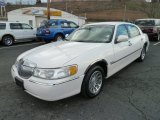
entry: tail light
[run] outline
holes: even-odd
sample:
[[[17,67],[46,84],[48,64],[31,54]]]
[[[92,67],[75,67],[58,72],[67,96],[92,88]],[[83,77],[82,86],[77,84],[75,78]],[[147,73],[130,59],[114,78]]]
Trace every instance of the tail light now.
[[[158,30],[155,26],[153,29],[153,33],[157,33],[158,31]]]
[[[50,34],[50,30],[49,29],[45,29],[44,32],[46,34]]]

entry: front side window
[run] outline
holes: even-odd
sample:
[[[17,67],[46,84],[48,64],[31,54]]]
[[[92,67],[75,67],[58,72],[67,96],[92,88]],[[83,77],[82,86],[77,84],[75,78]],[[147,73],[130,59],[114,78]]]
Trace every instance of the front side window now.
[[[123,35],[125,35],[129,37],[128,32],[125,26],[126,25],[119,25],[117,28],[116,38],[118,38],[118,36]]]
[[[67,38],[67,40],[77,42],[86,42],[101,43],[109,42],[113,39],[112,38],[114,31],[114,26],[110,25],[88,25],[84,26],[80,28],[75,31],[70,35]]]
[[[32,27],[27,24],[20,24],[22,25],[22,29],[32,29]]]
[[[0,23],[0,30],[5,30],[6,28],[6,24],[4,23]]]
[[[140,35],[140,32],[138,28],[132,25],[126,25],[127,27],[131,38],[135,37]]]
[[[10,28],[13,29],[22,29],[21,24],[19,23],[10,23]]]

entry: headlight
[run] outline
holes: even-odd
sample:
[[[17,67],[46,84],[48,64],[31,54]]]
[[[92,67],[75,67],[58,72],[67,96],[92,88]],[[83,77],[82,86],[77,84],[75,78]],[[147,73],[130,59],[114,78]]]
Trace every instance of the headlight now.
[[[38,77],[44,79],[52,80],[55,79],[59,79],[71,76],[76,74],[78,70],[78,69],[77,65],[71,65],[73,66],[62,67],[64,68],[50,69],[42,69],[36,68],[34,71],[34,72],[33,76]]]

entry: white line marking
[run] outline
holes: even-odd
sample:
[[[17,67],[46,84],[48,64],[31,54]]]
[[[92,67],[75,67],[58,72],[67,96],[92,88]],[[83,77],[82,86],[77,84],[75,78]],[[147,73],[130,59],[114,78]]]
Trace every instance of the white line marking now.
[[[160,44],[160,42],[158,42],[152,45],[156,45]]]
[[[40,42],[36,43],[32,43],[20,45],[18,45],[7,47],[1,47],[0,49],[5,49],[14,48],[18,47],[27,46],[38,44],[45,43],[43,42]]]

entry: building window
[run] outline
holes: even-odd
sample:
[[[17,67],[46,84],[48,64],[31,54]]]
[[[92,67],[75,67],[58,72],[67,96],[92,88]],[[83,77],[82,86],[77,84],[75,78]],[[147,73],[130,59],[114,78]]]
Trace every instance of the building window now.
[[[33,27],[33,20],[29,20],[29,25]]]

